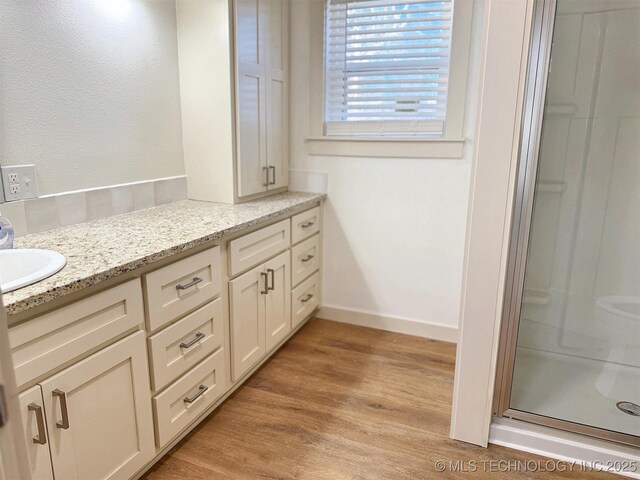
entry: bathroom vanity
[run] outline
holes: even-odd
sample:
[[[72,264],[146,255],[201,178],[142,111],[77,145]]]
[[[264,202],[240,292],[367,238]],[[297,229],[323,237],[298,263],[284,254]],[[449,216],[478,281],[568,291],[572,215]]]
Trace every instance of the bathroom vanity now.
[[[110,478],[117,479],[138,477],[222,402],[305,323],[319,305],[321,293],[322,209],[323,195],[286,193],[237,205],[186,201],[19,238],[17,248],[52,248],[67,256],[67,266],[58,274],[42,282],[5,295],[9,316],[9,336],[33,478]]]

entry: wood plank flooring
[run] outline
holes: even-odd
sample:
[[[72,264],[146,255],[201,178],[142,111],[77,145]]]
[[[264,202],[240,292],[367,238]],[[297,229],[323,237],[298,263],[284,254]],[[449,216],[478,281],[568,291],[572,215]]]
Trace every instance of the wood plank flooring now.
[[[313,319],[207,419],[153,467],[146,476],[147,480],[196,479],[374,479],[488,478],[531,479],[546,478],[618,478],[609,474],[594,472],[495,472],[499,465],[491,466],[488,461],[547,460],[542,457],[495,446],[486,449],[455,441],[448,438],[456,345],[323,320]],[[463,460],[466,471],[474,469],[470,461],[475,461],[476,471],[451,472],[449,461]],[[445,460],[447,469],[439,473],[434,466],[437,460]]]

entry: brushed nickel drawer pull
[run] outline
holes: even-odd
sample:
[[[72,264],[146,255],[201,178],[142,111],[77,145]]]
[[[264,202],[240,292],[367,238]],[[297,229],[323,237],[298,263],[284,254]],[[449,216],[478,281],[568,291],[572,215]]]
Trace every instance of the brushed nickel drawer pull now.
[[[180,348],[188,349],[197,343],[201,340],[205,338],[205,334],[201,332],[196,332],[195,337],[191,340],[188,342],[184,342],[180,343]]]
[[[269,290],[268,274],[264,272],[259,273],[264,280],[264,290],[259,293],[263,294],[268,294]]]
[[[274,166],[270,166],[268,167],[270,172],[273,172],[273,178],[269,183],[269,185],[275,185],[276,183],[276,167]]]
[[[36,416],[37,427],[38,431],[38,436],[33,437],[32,441],[37,444],[44,445],[47,443],[45,430],[43,408],[39,405],[32,403],[28,405],[28,410],[34,412]]]
[[[201,384],[197,393],[196,393],[191,397],[186,397],[183,399],[184,403],[191,404],[207,391],[209,387],[203,384]]]
[[[314,225],[316,223],[313,221],[308,221],[300,225],[302,229],[306,229]]]
[[[193,277],[192,281],[188,283],[183,285],[181,284],[176,285],[176,289],[179,290],[186,290],[190,288],[203,282],[203,279],[199,277]]]
[[[300,300],[301,302],[302,303],[306,303],[311,300],[314,296],[313,294],[307,294],[305,297]]]
[[[268,274],[270,274],[271,280],[271,286],[268,286],[267,288],[268,292],[270,290],[275,290],[275,271],[272,269],[267,269]]]
[[[65,429],[65,430],[69,428],[69,421],[67,405],[67,400],[66,393],[56,388],[51,394],[55,397],[59,397],[61,413],[62,415],[62,420],[56,423],[56,427],[61,429]]]
[[[301,259],[301,262],[305,263],[308,262],[314,258],[314,255],[308,254],[310,255],[308,255]]]

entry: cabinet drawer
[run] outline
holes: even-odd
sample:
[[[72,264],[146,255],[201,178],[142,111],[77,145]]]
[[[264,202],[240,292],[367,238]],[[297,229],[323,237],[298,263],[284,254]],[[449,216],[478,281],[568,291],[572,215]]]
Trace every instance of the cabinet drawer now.
[[[320,300],[320,272],[317,272],[302,283],[292,291],[292,327],[295,328],[297,326],[318,307]]]
[[[10,344],[14,363],[17,383],[21,386],[105,343],[125,332],[141,325],[144,321],[142,294],[140,281],[136,279],[115,287],[10,328],[9,333]]]
[[[223,344],[224,329],[222,301],[218,298],[170,326],[149,338],[149,351],[151,363],[152,379],[153,390],[159,390],[214,351]]]
[[[203,252],[196,254],[150,273],[145,276],[145,282],[147,306],[147,314],[148,330],[154,331],[188,312],[212,299],[220,293],[222,277],[219,247],[214,247]]]
[[[297,285],[318,269],[321,263],[320,252],[320,236],[318,234],[310,238],[295,246],[291,249],[292,255],[292,285]]]
[[[290,220],[287,219],[259,230],[234,240],[229,243],[230,266],[230,276],[234,276],[260,263],[290,246]]]
[[[154,410],[156,425],[156,439],[158,448],[162,448],[174,437],[211,406],[226,390],[226,377],[225,358],[226,352],[221,348],[195,367],[153,399]]]
[[[303,240],[320,231],[320,207],[316,207],[312,209],[299,214],[292,217],[292,244],[295,244]]]

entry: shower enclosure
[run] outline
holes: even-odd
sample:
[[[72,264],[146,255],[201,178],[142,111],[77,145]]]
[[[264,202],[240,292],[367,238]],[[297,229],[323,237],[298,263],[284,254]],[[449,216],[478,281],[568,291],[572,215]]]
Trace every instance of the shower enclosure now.
[[[530,54],[514,220],[512,229],[494,414],[558,428],[633,445],[640,445],[640,2],[636,0],[540,0],[537,5]]]

